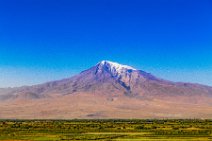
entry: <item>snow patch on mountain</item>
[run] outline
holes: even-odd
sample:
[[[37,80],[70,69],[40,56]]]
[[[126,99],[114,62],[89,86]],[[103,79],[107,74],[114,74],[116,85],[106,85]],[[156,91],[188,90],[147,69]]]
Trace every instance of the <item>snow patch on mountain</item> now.
[[[125,87],[129,89],[130,88],[131,74],[132,71],[136,71],[136,69],[130,66],[124,65],[114,62],[104,60],[99,63],[98,64],[97,69],[97,73],[100,73],[104,71],[108,71],[112,76],[113,77]]]
[[[106,66],[113,72],[122,73],[124,70],[124,72],[128,70],[136,70],[136,69],[130,66],[124,65],[118,63],[105,60],[104,60],[100,62],[99,65]]]

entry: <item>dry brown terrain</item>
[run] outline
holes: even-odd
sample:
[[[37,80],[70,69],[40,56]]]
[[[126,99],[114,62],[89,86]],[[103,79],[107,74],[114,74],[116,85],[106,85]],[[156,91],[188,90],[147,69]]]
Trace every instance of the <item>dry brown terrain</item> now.
[[[2,102],[0,105],[0,118],[25,119],[58,119],[81,118],[212,118],[212,106],[202,103],[196,104],[182,103],[177,101],[181,99],[180,98],[172,101],[168,100],[153,99],[149,100],[143,100],[134,98],[126,97],[112,97],[100,96],[96,94],[91,94],[75,93],[77,94],[53,98],[49,99],[35,100],[17,100],[9,102]]]

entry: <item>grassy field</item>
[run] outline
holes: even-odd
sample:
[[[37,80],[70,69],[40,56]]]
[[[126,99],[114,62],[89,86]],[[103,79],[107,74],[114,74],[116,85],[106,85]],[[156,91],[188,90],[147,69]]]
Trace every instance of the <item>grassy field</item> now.
[[[0,120],[0,140],[26,140],[30,141],[37,140],[45,141],[50,140],[103,140],[108,141],[112,140],[119,141],[133,141],[131,140],[140,141],[164,141],[185,141],[212,140],[212,120]]]

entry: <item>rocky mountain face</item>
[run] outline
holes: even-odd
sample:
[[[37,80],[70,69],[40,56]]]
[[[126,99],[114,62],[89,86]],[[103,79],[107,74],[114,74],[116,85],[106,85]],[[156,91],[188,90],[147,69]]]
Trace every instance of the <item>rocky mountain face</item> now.
[[[3,104],[0,104],[0,106],[9,103],[16,103],[16,107],[11,107],[10,111],[20,106],[19,104],[24,105],[30,101],[33,103],[32,111],[33,107],[39,107],[38,105],[45,102],[52,106],[51,108],[36,110],[34,114],[34,118],[41,118],[40,112],[43,110],[48,114],[53,106],[55,111],[59,110],[63,116],[62,118],[131,118],[129,117],[138,118],[153,118],[157,117],[162,118],[166,117],[170,118],[179,116],[180,117],[212,117],[212,112],[204,111],[197,108],[199,106],[212,111],[212,87],[197,84],[185,83],[176,83],[158,78],[150,74],[132,67],[108,61],[102,61],[90,69],[84,71],[77,75],[70,78],[57,81],[49,82],[44,84],[17,88],[0,89],[0,99]],[[23,107],[25,114],[17,113],[17,117],[26,117],[31,118],[33,117],[28,110]],[[66,107],[67,106],[71,107],[74,105],[83,105],[78,107],[83,111],[82,114],[78,114],[79,110],[70,108],[71,109],[61,108],[58,107],[62,107],[59,103]],[[183,109],[183,107],[177,107],[179,108],[176,113],[168,112],[173,108],[180,105],[185,106],[190,109]],[[0,112],[0,117],[13,117],[7,113],[1,114]],[[138,115],[139,109],[145,110],[143,114],[139,113]],[[111,114],[111,110],[117,112],[118,115]],[[89,113],[91,109],[87,110],[95,105],[91,114]],[[58,118],[53,112],[51,118]],[[182,115],[184,111],[188,111],[188,115]],[[158,114],[153,111],[161,110]],[[191,111],[198,111],[195,115]],[[88,117],[89,114],[96,116]],[[144,114],[149,109],[149,113]],[[43,116],[43,118],[48,118],[48,116]],[[70,104],[67,100],[71,100]],[[162,107],[159,105],[167,105]],[[167,111],[163,111],[165,107]],[[67,104],[63,105],[67,101]],[[94,103],[90,103],[92,100]],[[102,109],[102,106],[106,108]]]

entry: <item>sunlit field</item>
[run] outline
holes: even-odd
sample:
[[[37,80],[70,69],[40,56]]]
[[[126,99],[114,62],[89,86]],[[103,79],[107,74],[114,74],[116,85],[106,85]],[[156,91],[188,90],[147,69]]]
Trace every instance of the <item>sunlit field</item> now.
[[[212,120],[0,120],[0,140],[41,140],[45,141],[50,140],[102,140],[110,141],[111,140],[122,141],[135,140],[139,141],[142,140],[148,141],[161,140],[173,141],[180,140],[188,141],[207,140],[212,140]]]

